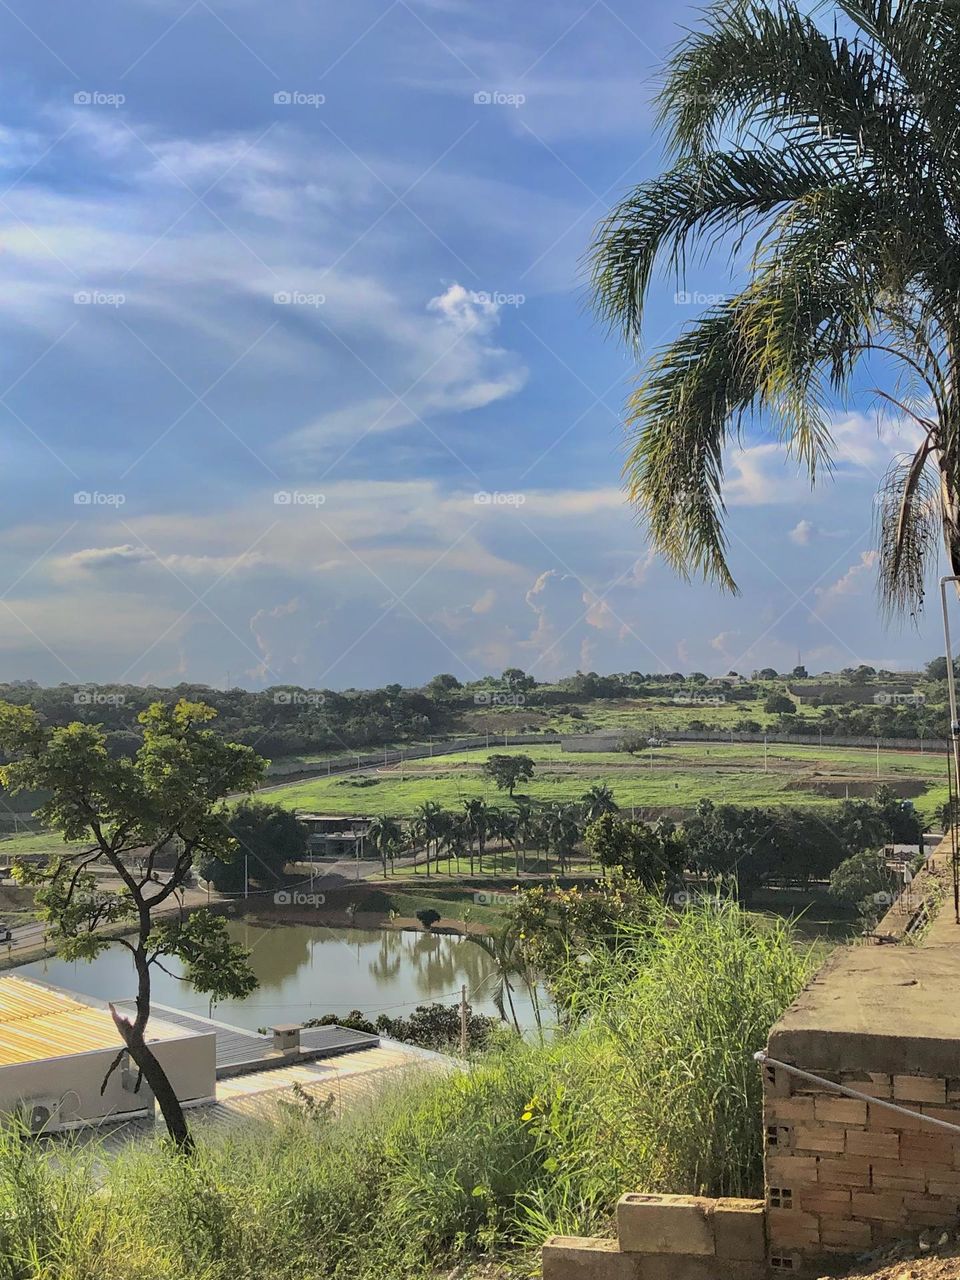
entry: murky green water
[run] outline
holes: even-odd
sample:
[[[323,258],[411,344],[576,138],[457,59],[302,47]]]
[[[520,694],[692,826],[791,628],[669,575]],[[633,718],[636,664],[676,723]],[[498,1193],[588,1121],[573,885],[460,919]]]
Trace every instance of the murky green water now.
[[[213,1006],[213,1017],[249,1029],[357,1009],[369,1017],[382,1012],[395,1016],[410,1014],[417,1004],[439,1002],[452,1004],[459,1000],[461,984],[466,984],[471,1005],[478,1012],[496,1013],[490,996],[497,983],[494,964],[478,945],[466,939],[411,932],[354,930],[300,925],[261,926],[240,921],[229,921],[230,935],[251,950],[251,964],[261,985],[246,1001],[229,1001]],[[127,998],[136,993],[132,967],[127,951],[115,946],[91,963],[69,963],[55,959],[22,966],[16,972],[105,1000]],[[176,977],[154,970],[154,1001],[187,1011],[210,1014],[209,1001]],[[517,988],[513,999],[522,1026],[533,1025],[533,1014],[524,989]],[[170,964],[171,972],[180,973],[178,966]]]

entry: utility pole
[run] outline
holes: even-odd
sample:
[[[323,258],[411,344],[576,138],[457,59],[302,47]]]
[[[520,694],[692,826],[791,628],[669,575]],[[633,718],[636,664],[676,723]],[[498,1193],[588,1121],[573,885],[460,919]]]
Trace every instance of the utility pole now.
[[[467,1017],[467,988],[465,983],[461,988],[460,1015],[460,1051],[461,1057],[466,1058],[467,1054],[467,1030],[468,1026]]]
[[[880,743],[878,738],[876,745],[876,776],[878,780],[880,777]]]
[[[248,862],[248,853],[245,849],[244,856],[244,899],[248,898],[249,894]]]
[[[768,772],[768,757],[767,753],[768,747],[767,737],[768,736],[764,735],[764,773]]]

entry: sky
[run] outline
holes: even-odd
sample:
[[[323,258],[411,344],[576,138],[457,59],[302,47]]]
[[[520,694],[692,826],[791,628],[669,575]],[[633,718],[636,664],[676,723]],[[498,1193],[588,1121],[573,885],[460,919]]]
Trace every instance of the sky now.
[[[556,0],[548,6],[481,0],[192,0],[51,0],[42,6],[2,0],[0,42],[4,90],[0,120],[0,418],[5,496],[0,515],[0,680],[360,687],[421,683],[443,670],[467,681],[515,664],[544,681],[576,671],[748,671],[757,667],[911,666],[939,652],[940,620],[930,608],[918,625],[883,625],[877,608],[872,526],[875,488],[904,439],[867,393],[835,411],[836,473],[813,492],[771,434],[758,427],[726,465],[731,563],[742,595],[680,579],[652,553],[622,495],[623,405],[637,372],[633,355],[605,334],[590,312],[583,260],[595,226],[613,202],[664,165],[652,101],[664,56],[696,18],[695,7],[642,0]],[[646,344],[666,342],[735,281],[723,256],[653,283]]]

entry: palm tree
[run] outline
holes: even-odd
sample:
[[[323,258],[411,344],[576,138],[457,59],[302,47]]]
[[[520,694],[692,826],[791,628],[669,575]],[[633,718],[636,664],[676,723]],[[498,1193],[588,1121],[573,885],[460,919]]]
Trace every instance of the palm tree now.
[[[783,442],[812,479],[831,464],[828,397],[845,393],[864,360],[888,382],[878,395],[913,422],[919,441],[914,452],[895,459],[881,483],[877,510],[880,592],[887,609],[920,608],[926,572],[942,535],[953,574],[960,574],[960,203],[960,96],[955,79],[960,52],[960,6],[937,0],[837,0],[834,21],[821,28],[796,0],[732,0],[708,9],[702,29],[686,37],[672,56],[659,102],[672,164],[658,179],[636,187],[601,224],[593,249],[593,287],[600,316],[631,343],[638,344],[653,268],[662,262],[683,272],[687,256],[705,243],[752,244],[747,281],[741,291],[713,305],[651,358],[627,409],[634,440],[625,467],[628,496],[644,519],[655,547],[682,575],[695,570],[735,592],[724,530],[724,452],[749,414],[773,415]]]
[[[394,819],[385,815],[379,815],[372,819],[367,829],[366,838],[371,847],[381,855],[385,879],[387,875],[387,864],[388,858],[392,861],[396,851],[403,839],[403,832],[399,823]]]
[[[561,874],[566,872],[569,857],[581,835],[578,807],[574,805],[558,803],[550,806],[544,816],[546,831],[549,845],[558,857]]]
[[[619,807],[616,802],[611,788],[605,784],[597,784],[588,789],[581,797],[582,813],[586,823],[592,822],[606,813],[614,813],[619,811]]]
[[[414,823],[414,828],[417,834],[417,838],[422,840],[425,846],[426,854],[426,876],[430,875],[430,863],[431,845],[438,841],[442,833],[442,808],[434,801],[425,801],[418,805],[415,811],[416,815]]]
[[[483,873],[483,857],[485,841],[490,832],[490,811],[485,800],[478,797],[464,801],[463,805],[468,822],[470,834],[477,844],[479,873]],[[473,869],[471,856],[471,874]]]

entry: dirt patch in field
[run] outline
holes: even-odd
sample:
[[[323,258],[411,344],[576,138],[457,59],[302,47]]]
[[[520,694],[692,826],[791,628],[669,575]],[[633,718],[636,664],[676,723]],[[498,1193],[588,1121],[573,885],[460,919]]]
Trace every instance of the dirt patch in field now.
[[[919,1248],[916,1239],[893,1247],[858,1263],[852,1269],[823,1274],[820,1280],[832,1280],[832,1276],[841,1275],[850,1280],[960,1280],[960,1252],[956,1233],[942,1232],[932,1229],[924,1234],[926,1249]],[[947,1237],[943,1244],[938,1243],[943,1237]]]
[[[928,783],[918,779],[891,778],[867,779],[860,777],[839,778],[835,776],[827,778],[807,775],[809,776],[794,779],[787,783],[786,790],[813,792],[819,795],[843,800],[848,794],[851,798],[872,798],[878,785],[886,785],[894,795],[900,798],[914,798],[922,795],[927,791]]]
[[[9,885],[0,885],[0,919],[9,914],[32,912],[34,904],[34,892],[32,888]]]

